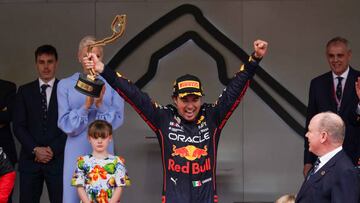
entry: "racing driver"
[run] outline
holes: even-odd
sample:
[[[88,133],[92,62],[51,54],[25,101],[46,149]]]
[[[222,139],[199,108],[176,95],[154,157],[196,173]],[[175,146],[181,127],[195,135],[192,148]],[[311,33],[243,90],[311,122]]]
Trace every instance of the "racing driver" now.
[[[217,100],[214,104],[202,103],[203,89],[201,81],[195,76],[187,74],[175,79],[172,98],[174,105],[163,106],[156,103],[145,93],[140,90],[132,83],[98,60],[97,56],[91,53],[86,56],[85,61],[87,68],[91,68],[97,73],[102,75],[106,80],[136,111],[144,120],[156,134],[161,150],[163,169],[162,203],[213,203],[218,201],[216,186],[216,165],[217,149],[221,131],[228,119],[240,102],[259,63],[267,51],[268,43],[262,40],[256,40],[254,43],[254,52],[235,75]]]

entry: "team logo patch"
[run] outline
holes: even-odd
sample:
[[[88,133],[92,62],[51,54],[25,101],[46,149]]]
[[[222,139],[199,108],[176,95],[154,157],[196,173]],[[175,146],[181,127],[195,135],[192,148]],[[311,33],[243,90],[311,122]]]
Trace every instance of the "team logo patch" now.
[[[211,181],[213,179],[211,177],[204,180],[202,180],[192,181],[193,188],[194,187],[199,187],[206,183]]]
[[[207,145],[206,147],[205,145],[203,149],[199,148],[196,147],[192,145],[188,145],[183,147],[177,148],[174,144],[173,146],[173,151],[172,156],[179,156],[187,159],[188,160],[192,161],[193,160],[198,159],[203,156],[207,156],[208,155],[207,150]]]

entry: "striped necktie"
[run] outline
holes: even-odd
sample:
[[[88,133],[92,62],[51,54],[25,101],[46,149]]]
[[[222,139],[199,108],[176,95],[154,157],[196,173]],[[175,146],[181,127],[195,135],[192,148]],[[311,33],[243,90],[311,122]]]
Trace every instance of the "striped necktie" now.
[[[47,118],[47,111],[48,109],[47,104],[47,100],[46,89],[51,86],[47,85],[49,84],[43,84],[41,87],[41,103],[42,117],[42,121],[43,125],[47,125],[46,124]],[[42,126],[44,127],[46,126]]]
[[[315,162],[313,167],[309,173],[307,177],[307,180],[309,180],[311,176],[315,174],[317,169],[318,169],[318,168],[320,164],[320,160],[318,157],[317,160]]]

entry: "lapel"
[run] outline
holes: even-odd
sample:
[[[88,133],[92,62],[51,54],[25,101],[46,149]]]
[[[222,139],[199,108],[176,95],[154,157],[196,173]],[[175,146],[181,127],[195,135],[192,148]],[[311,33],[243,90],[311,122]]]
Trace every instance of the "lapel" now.
[[[37,109],[37,112],[41,112],[41,95],[39,81],[37,78],[34,82],[33,80],[33,82],[31,90],[31,94],[29,94],[29,103],[30,105],[34,105],[34,108]],[[41,115],[42,114],[38,113],[39,119],[41,119]],[[32,106],[31,108],[33,108]]]
[[[48,109],[48,118],[52,117],[53,116],[57,116],[57,87],[58,79],[55,79],[51,95]]]
[[[313,186],[314,183],[321,181],[322,178],[325,177],[328,172],[335,166],[336,162],[344,156],[344,154],[343,150],[341,150],[333,157],[322,167],[313,175],[311,176],[309,180],[306,181],[306,178],[305,181],[303,183],[297,196],[301,199],[302,195],[306,194],[306,191]]]
[[[352,102],[352,95],[355,91],[355,86],[356,76],[354,71],[350,66],[349,71],[345,85],[343,93],[342,102],[341,101],[340,112],[338,113],[342,114],[347,105]]]
[[[333,112],[337,112],[337,102],[335,96],[334,82],[333,81],[332,73],[331,71],[327,73],[325,79],[325,84],[324,91],[326,92],[326,96],[325,98],[321,98],[330,101],[331,109]]]

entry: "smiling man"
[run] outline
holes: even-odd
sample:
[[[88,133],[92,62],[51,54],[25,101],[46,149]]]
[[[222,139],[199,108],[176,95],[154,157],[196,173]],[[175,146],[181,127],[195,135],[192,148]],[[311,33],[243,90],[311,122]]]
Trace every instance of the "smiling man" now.
[[[336,113],[344,120],[346,127],[346,134],[343,146],[345,151],[355,165],[360,165],[360,135],[360,127],[355,123],[358,117],[357,112],[360,112],[360,108],[358,107],[359,99],[356,93],[355,87],[355,83],[360,75],[360,72],[354,69],[350,66],[350,62],[352,54],[348,40],[341,37],[336,37],[327,42],[325,52],[330,69],[330,71],[315,78],[311,81],[309,95],[306,124],[307,127],[312,117],[318,113],[328,111]],[[305,138],[304,153],[304,175],[305,177],[315,161],[316,157],[313,153],[309,152],[307,138]]]
[[[194,121],[199,112],[202,101],[203,92],[200,79],[195,76],[187,74],[180,77],[175,81],[173,89],[173,94],[172,99],[177,108],[179,114],[186,120],[190,121]]]
[[[202,82],[195,76],[188,74],[182,76],[176,79],[173,86],[173,93],[172,98],[174,105],[161,106],[155,103],[147,94],[142,92],[133,84],[119,74],[117,74],[109,67],[104,68],[104,66],[93,53],[87,57],[87,63],[88,68],[94,68],[96,72],[100,73],[108,82],[141,116],[156,134],[161,148],[162,161],[163,165],[163,182],[162,203],[213,203],[218,201],[216,186],[216,161],[218,145],[220,134],[224,126],[228,119],[240,102],[254,74],[260,60],[265,55],[267,48],[267,42],[257,39],[254,43],[254,52],[238,73],[234,77],[218,99],[218,101],[213,104],[202,103],[203,93]]]

